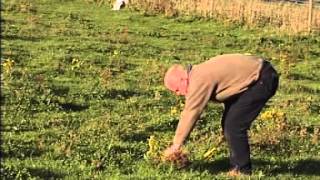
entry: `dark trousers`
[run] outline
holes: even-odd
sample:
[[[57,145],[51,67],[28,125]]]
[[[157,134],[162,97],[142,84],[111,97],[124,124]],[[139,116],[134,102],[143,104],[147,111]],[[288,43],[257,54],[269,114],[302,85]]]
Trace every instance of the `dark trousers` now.
[[[279,78],[277,73],[268,61],[264,61],[262,69],[260,73],[260,78],[245,91],[236,96],[229,99],[224,102],[225,110],[222,119],[222,127],[224,135],[229,147],[230,153],[230,162],[232,169],[236,168],[237,169],[244,173],[250,174],[251,170],[250,151],[247,132],[251,125],[254,119],[258,116],[260,112],[263,108],[268,100],[274,95],[278,87]]]

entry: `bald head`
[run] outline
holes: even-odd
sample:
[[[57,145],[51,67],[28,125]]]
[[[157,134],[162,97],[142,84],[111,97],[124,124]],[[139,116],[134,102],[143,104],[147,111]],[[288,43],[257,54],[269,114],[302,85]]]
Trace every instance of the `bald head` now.
[[[185,95],[187,91],[188,81],[188,77],[187,72],[182,65],[174,64],[176,65],[171,66],[167,71],[164,78],[164,83],[165,87],[174,92],[178,95]]]

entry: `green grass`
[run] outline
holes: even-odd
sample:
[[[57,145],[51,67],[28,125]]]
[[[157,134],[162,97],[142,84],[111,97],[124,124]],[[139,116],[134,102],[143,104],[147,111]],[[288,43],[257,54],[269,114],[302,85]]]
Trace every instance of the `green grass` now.
[[[174,63],[200,63],[213,56],[225,53],[248,53],[260,55],[269,59],[281,74],[281,82],[279,92],[268,104],[264,112],[275,110],[284,113],[284,117],[275,117],[266,122],[260,116],[253,125],[251,134],[252,154],[254,169],[253,179],[318,179],[320,175],[320,148],[319,144],[320,110],[320,73],[319,69],[320,53],[320,36],[316,34],[311,36],[292,36],[259,29],[249,29],[242,26],[193,17],[180,17],[170,18],[132,11],[127,9],[116,12],[105,6],[99,6],[78,0],[61,1],[57,0],[36,0],[28,1],[17,0],[9,2],[2,0],[2,27],[1,62],[3,66],[8,59],[16,62],[11,70],[2,66],[1,81],[2,136],[1,153],[1,175],[6,179],[32,178],[37,179],[93,179],[225,179],[228,168],[228,151],[225,143],[218,147],[217,152],[209,159],[204,159],[203,154],[216,145],[220,130],[220,119],[223,108],[220,104],[210,104],[198,122],[186,145],[192,163],[185,169],[177,169],[171,165],[159,164],[145,156],[149,149],[148,138],[154,135],[160,144],[157,154],[170,142],[177,124],[183,98],[176,97],[165,89],[162,84],[163,75],[167,67]],[[284,123],[284,128],[278,127],[278,123]],[[175,114],[171,108],[175,108],[179,111]]]

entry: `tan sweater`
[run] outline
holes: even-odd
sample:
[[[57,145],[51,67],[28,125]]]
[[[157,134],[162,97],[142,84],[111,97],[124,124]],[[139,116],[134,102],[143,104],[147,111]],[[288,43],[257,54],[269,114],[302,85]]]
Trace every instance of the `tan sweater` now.
[[[193,127],[209,100],[221,102],[236,94],[240,93],[246,90],[250,84],[254,82],[259,78],[260,70],[262,66],[262,59],[258,57],[239,54],[228,54],[214,57],[203,63],[193,66],[189,76],[190,77],[188,91],[186,98],[185,106],[180,118],[176,131],[174,139],[174,144],[182,144],[191,131]]]

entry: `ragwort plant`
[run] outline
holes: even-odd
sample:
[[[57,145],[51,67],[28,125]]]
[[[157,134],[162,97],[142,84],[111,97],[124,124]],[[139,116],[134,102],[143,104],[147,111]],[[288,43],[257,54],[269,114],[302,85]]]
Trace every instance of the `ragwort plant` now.
[[[261,113],[260,117],[258,119],[254,124],[251,133],[250,131],[250,136],[253,143],[255,143],[263,145],[276,145],[281,142],[285,136],[286,138],[288,127],[287,118],[285,113],[280,109],[275,108],[271,108]]]

